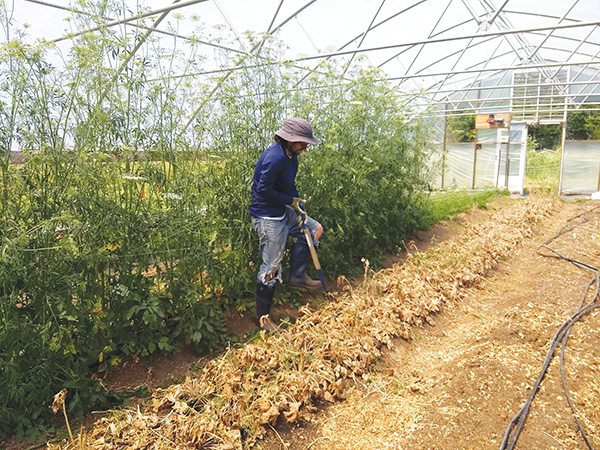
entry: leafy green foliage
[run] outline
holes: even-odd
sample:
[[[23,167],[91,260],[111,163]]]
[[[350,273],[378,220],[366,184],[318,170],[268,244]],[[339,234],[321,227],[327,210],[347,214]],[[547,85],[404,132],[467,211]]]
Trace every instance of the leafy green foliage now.
[[[470,114],[450,116],[448,117],[446,126],[447,138],[446,136],[447,142],[474,142],[476,133],[475,124],[475,119],[476,117],[474,111]]]
[[[538,189],[549,192],[553,191],[557,192],[558,188],[560,168],[560,160],[561,156],[559,151],[536,151],[528,150],[527,155],[527,164],[525,178],[525,185],[529,190]]]
[[[253,301],[259,247],[248,212],[254,164],[285,116],[309,118],[322,144],[302,157],[297,184],[302,195],[311,198],[307,210],[326,228],[318,254],[328,278],[358,270],[360,258],[376,258],[397,247],[418,228],[431,223],[432,216],[427,214],[428,158],[428,131],[414,111],[400,105],[377,72],[350,68],[331,60],[308,72],[280,62],[280,44],[267,37],[245,36],[265,64],[244,64],[250,56],[219,55],[225,65],[239,70],[202,80],[193,74],[202,70],[202,58],[195,58],[198,44],[193,38],[188,48],[168,51],[148,45],[131,55],[126,39],[111,27],[78,36],[63,69],[48,64],[43,50],[32,50],[16,41],[7,45],[0,71],[6,82],[0,85],[0,137],[4,150],[16,139],[28,154],[23,166],[10,165],[6,149],[0,156],[0,397],[0,440],[9,434],[38,436],[52,429],[49,406],[53,395],[67,387],[69,414],[78,418],[91,408],[100,408],[124,399],[104,391],[96,380],[119,363],[122,354],[146,355],[176,352],[184,342],[207,352],[227,342],[222,310],[234,307],[245,310]],[[89,28],[117,6],[109,2],[81,2],[90,14],[77,14],[72,21],[75,29]]]
[[[597,111],[584,111],[570,110],[567,116],[566,138],[570,140],[583,140],[600,139],[600,113]]]
[[[386,86],[375,84],[376,72],[363,73],[357,83],[346,88],[335,101],[340,104],[347,98],[350,107],[331,112],[320,126],[325,131],[322,145],[311,151],[303,162],[298,178],[298,186],[304,196],[312,198],[307,205],[308,212],[321,222],[325,230],[322,246],[322,263],[331,275],[341,274],[360,267],[360,258],[365,257],[372,258],[397,249],[400,242],[418,228],[427,175],[424,170],[427,153],[426,130],[416,121],[409,125],[395,104],[391,93]]]
[[[548,149],[555,150],[560,149],[562,134],[562,125],[558,124],[530,124],[528,127],[528,137],[532,138],[537,144],[534,150]]]

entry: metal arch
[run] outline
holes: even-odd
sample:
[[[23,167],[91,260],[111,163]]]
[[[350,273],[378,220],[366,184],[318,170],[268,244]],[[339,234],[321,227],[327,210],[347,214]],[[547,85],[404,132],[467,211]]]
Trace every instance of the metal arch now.
[[[593,59],[594,61],[600,54],[600,50],[594,55],[583,53],[577,52],[578,55],[585,56]],[[549,47],[544,47],[548,49],[559,52],[568,52],[568,49]],[[508,55],[512,53],[512,51],[509,51],[496,56],[490,59],[490,60],[503,57]],[[522,70],[527,69],[528,66],[515,66],[512,70]],[[452,90],[444,90],[438,89],[433,93],[444,92],[455,92]],[[425,90],[430,91],[436,87],[438,83],[436,83]],[[482,63],[478,63],[474,65],[466,68],[467,69],[473,68]],[[499,86],[499,88],[507,88],[513,85],[506,85],[504,86]],[[560,82],[553,83],[555,85],[562,85],[566,83]],[[585,65],[582,63],[576,63],[578,64]],[[420,74],[420,70],[416,75]],[[561,69],[559,68],[557,71]],[[505,69],[510,70],[512,69]]]
[[[445,83],[449,80],[450,76],[450,74],[456,67],[466,52],[466,51],[470,49],[472,44],[475,38],[471,38],[468,44],[464,47],[460,53],[460,54],[452,67],[452,68],[441,82],[439,83],[440,87],[443,87]]]
[[[565,60],[565,62],[567,62],[574,56],[572,55],[577,55],[581,54],[578,51],[581,47],[586,41],[593,33],[596,30],[592,29],[587,35],[587,36],[582,39],[577,46],[577,47],[572,50],[570,54]],[[556,75],[560,70],[560,68],[557,68],[554,73],[553,75]],[[598,55],[596,54],[595,58]]]
[[[580,42],[581,40],[569,36],[561,35],[553,35],[553,39],[555,40],[559,40],[570,41]],[[596,46],[600,46],[600,42],[587,41],[586,44]],[[538,35],[543,35],[542,33],[533,32],[529,34]],[[548,49],[548,46],[543,47]]]
[[[470,39],[471,37],[480,38],[484,38],[496,36],[514,35],[522,33],[530,33],[548,30],[553,28],[564,29],[580,28],[600,25],[600,20],[588,22],[580,22],[575,24],[554,26],[546,26],[521,29],[516,29],[482,34],[470,35],[466,35],[441,39],[422,40],[412,42],[386,45],[364,49],[360,49],[344,50],[316,55],[303,56],[295,59],[296,62],[301,61],[305,61],[319,59],[325,59],[337,56],[349,55],[361,52],[367,52],[414,46],[421,44],[441,43],[451,41],[456,41]]]
[[[269,30],[269,33],[273,34],[277,33],[280,29],[297,15],[299,14],[317,1],[318,0],[310,0],[310,1],[300,8],[287,18],[284,20],[276,27],[272,30]]]
[[[177,140],[184,134],[200,112],[225,81],[234,73],[234,69],[229,69],[229,71],[221,78],[217,84],[190,117],[177,136]],[[288,22],[318,0],[311,0],[282,22],[271,32],[275,33]],[[258,58],[258,53],[262,47],[267,36],[264,36],[259,43],[255,44],[251,50],[236,64],[236,68],[242,65],[247,58],[251,56],[252,52],[257,51],[257,55],[254,56]]]
[[[478,26],[480,26],[483,21],[479,19],[479,16],[470,4],[468,0],[462,0],[462,2],[471,15],[476,21]]]
[[[497,72],[511,70],[541,69],[565,66],[578,66],[595,65],[600,64],[600,60],[593,61],[589,61],[569,63],[550,63],[530,65],[509,66],[484,69],[468,69],[449,72],[443,72],[427,74],[412,75],[392,77],[386,78],[389,80],[397,80],[424,77],[440,76],[466,74],[485,72]],[[555,83],[558,84],[565,84],[563,83]]]
[[[553,37],[558,38],[573,40],[579,42],[576,48],[570,50],[566,48],[557,48],[546,46],[544,48],[560,52],[570,52],[569,58],[566,58],[565,62],[569,61],[574,54],[583,55],[589,57],[593,59],[597,57],[599,52],[592,56],[582,52],[578,51],[586,40],[595,30],[591,30],[585,38],[579,40],[572,38],[568,37],[559,35]],[[554,76],[558,74],[562,67],[560,64],[558,67],[552,74]],[[565,85],[561,82],[556,82],[554,85],[559,88],[563,88]],[[581,70],[576,76],[577,78],[581,72],[585,69],[585,65]],[[574,96],[580,95],[584,88],[583,88],[576,94]],[[463,99],[468,91],[464,90]],[[471,85],[477,81],[475,80],[471,82]],[[600,44],[592,43],[591,44],[598,45]],[[477,79],[481,74],[479,72]],[[435,86],[432,86],[428,89],[431,89]],[[505,86],[508,87],[514,87],[512,86]],[[583,101],[587,100],[587,96],[585,100]]]
[[[426,115],[430,117],[439,117],[437,118],[460,116],[472,116],[473,114],[472,109],[468,109],[458,110],[449,111],[447,113],[441,112],[427,112]],[[593,108],[595,106],[600,106],[600,102],[591,102],[586,104],[593,107],[591,109],[590,107],[584,108],[579,108],[575,110],[567,108],[567,112],[572,111],[593,111],[598,112],[599,108]],[[540,109],[536,111],[539,113],[548,113],[557,112],[556,109]],[[551,120],[550,121],[544,119],[540,122],[550,122],[554,123],[563,121]],[[554,104],[553,106],[559,106]],[[561,104],[560,106],[565,106]]]
[[[536,16],[549,18],[554,19],[561,19],[561,17],[552,15],[532,13],[524,11],[504,10],[503,13],[510,15],[517,15]],[[554,34],[553,39],[571,40],[580,42],[580,40],[563,35],[558,35]],[[582,20],[565,17],[564,20],[578,23]],[[447,56],[432,63],[426,67],[430,67],[434,65],[438,62],[440,62],[447,58]],[[587,41],[585,43],[589,45],[594,45],[598,46],[600,43]],[[567,51],[569,50],[562,49],[550,48],[550,49],[554,50]],[[532,32],[530,34],[537,34],[544,35],[540,33]],[[549,48],[548,45],[543,48]],[[432,85],[429,89],[433,88]],[[467,22],[463,22],[461,25]],[[552,29],[553,32],[556,29]],[[582,54],[581,52],[576,54]]]
[[[452,2],[452,0],[449,1],[444,10],[431,30],[427,38],[430,39],[434,34],[434,32],[444,16]],[[382,67],[389,62],[397,58],[404,53],[411,50],[417,46],[411,46],[401,51],[379,65],[378,68]],[[421,44],[419,49],[417,53],[414,57],[408,68],[405,70],[405,74],[409,73],[412,67],[415,63],[419,57],[421,53],[425,47],[425,44]],[[398,89],[399,85],[394,88]]]
[[[71,39],[78,36],[114,26],[134,21],[151,16],[171,12],[172,10],[181,8],[208,1],[209,0],[188,0],[180,3],[175,3],[165,7],[142,13],[123,19],[115,20],[99,26],[77,32],[78,33],[70,33],[59,38],[47,41],[49,43],[56,43],[67,39]],[[28,1],[35,1],[33,0],[25,0]]]
[[[537,67],[539,70],[543,71],[547,70],[550,66],[546,64],[540,63],[535,66],[531,65],[525,66],[519,66],[511,67],[504,70],[520,69],[524,69],[528,67],[533,68]],[[572,49],[571,52],[573,54],[582,54],[578,50],[582,44],[581,40],[579,46],[573,51]],[[559,26],[561,27],[549,27],[548,30],[554,31],[557,29],[562,29],[567,27]],[[465,71],[456,71],[449,75],[461,74],[459,73],[465,73]],[[478,78],[483,72],[479,70],[475,71],[468,71],[478,73]],[[569,39],[570,38],[560,35],[554,35],[557,37],[565,39]],[[513,32],[515,31],[519,32],[522,31],[526,31],[531,32],[531,30],[514,30],[513,28]],[[562,86],[564,84],[558,82],[554,85],[558,86]],[[559,64],[554,66],[558,67],[560,71],[560,69],[563,65]],[[446,58],[446,56],[436,62],[432,63],[432,65]],[[585,65],[586,63],[579,62],[577,65]],[[569,49],[557,49],[563,51],[569,51]],[[442,73],[441,75],[445,75],[448,77],[449,73]],[[558,72],[555,70],[552,74],[553,76]],[[576,21],[572,21],[578,24],[582,22]],[[548,77],[548,71],[544,74]],[[510,33],[502,33],[505,35]],[[594,61],[590,62],[594,64]],[[393,77],[389,79],[394,79]],[[526,47],[527,45],[522,46]],[[399,78],[402,79],[402,77]]]
[[[449,1],[445,8],[442,12],[436,23],[434,25],[427,38],[430,39],[432,36],[435,30],[445,15],[449,7],[452,3],[452,0],[449,0]],[[422,51],[425,47],[425,44],[422,44],[417,54],[414,58],[412,62],[409,66],[407,70],[406,68],[405,74],[409,73],[410,70],[420,55]],[[399,55],[395,56],[393,57],[395,58]]]
[[[504,84],[502,85],[476,86],[466,86],[458,90],[450,89],[442,90],[434,92],[421,92],[417,94],[407,93],[399,93],[398,96],[411,96],[415,97],[417,96],[436,95],[439,93],[450,93],[467,91],[480,90],[508,89],[513,87],[513,84]],[[591,83],[587,81],[582,81],[578,82],[574,81],[559,83],[552,82],[546,83],[530,83],[517,85],[520,87],[542,87],[555,86],[559,84],[562,84],[566,86],[585,86]],[[600,81],[597,83],[592,83],[600,86]]]
[[[533,57],[537,57],[538,52],[543,46],[547,41],[549,37],[553,34],[555,30],[549,30],[546,36],[538,46],[526,57],[526,61],[530,61]],[[553,72],[551,71],[540,70],[540,73],[550,79],[554,79],[561,69],[560,67]],[[558,22],[559,26],[564,19],[573,9],[577,4],[580,0],[575,0],[571,6],[567,11],[560,19]],[[557,88],[561,91],[566,92],[564,88],[560,84]],[[546,60],[542,58],[542,62]]]
[[[487,31],[492,24],[505,7],[509,0],[505,0],[503,4],[498,8],[496,10],[492,17],[488,20],[486,20],[481,24],[480,25],[480,30]]]
[[[358,39],[362,38],[358,45],[359,49],[365,37],[368,32],[374,29],[383,24],[402,13],[428,0],[421,0],[413,5],[394,15],[385,19],[378,23],[374,25],[373,24],[374,21],[386,0],[383,0],[373,19],[371,23],[365,32],[358,35],[338,49],[343,50],[347,46]],[[294,85],[294,89],[298,87],[302,83],[306,80],[312,71],[316,70],[316,69],[320,63],[318,63],[316,67],[310,71],[306,74]],[[349,62],[346,69],[343,73],[342,78],[343,80],[346,72],[346,71],[350,64]],[[355,57],[356,53],[351,55],[351,60]],[[325,60],[329,60],[331,58],[325,58]]]
[[[593,51],[600,46],[600,40],[590,40],[600,22],[585,22],[581,19],[571,16],[580,0],[568,2],[568,11],[560,16],[556,15],[504,9],[509,0],[495,1],[503,5],[499,8],[495,8],[491,13],[489,7],[491,0],[480,0],[482,4],[487,4],[486,14],[478,16],[463,23],[467,23],[474,20],[481,25],[486,23],[486,15],[489,23],[500,27],[504,23],[510,23],[509,18],[518,14],[527,17],[539,16],[553,19],[558,22],[553,26],[530,28],[524,26],[519,29],[512,28],[494,33],[479,33],[468,36],[463,35],[444,38],[444,33],[450,30],[456,29],[457,25],[444,31],[436,32],[444,13],[430,31],[428,39],[407,44],[400,43],[395,45],[373,48],[361,49],[367,33],[398,16],[409,9],[424,4],[427,0],[413,0],[407,8],[376,23],[374,18],[369,27],[355,38],[340,48],[340,51],[326,55],[311,56],[294,60],[299,63],[313,59],[343,55],[349,55],[353,58],[359,52],[369,52],[382,49],[401,48],[403,52],[420,45],[420,50],[413,59],[403,77],[389,77],[388,80],[406,80],[421,77],[430,78],[436,76],[443,77],[429,89],[437,89],[432,94],[435,98],[445,92],[463,92],[462,98],[465,99],[469,88],[448,89],[451,80],[455,84],[476,83],[483,78],[484,74],[499,70],[517,70],[538,69],[547,78],[555,77],[562,68],[573,66],[583,66],[578,75],[572,69],[572,80],[578,80],[585,67],[590,69],[585,72],[594,74],[591,80],[578,82],[582,87],[578,93],[572,92],[571,96],[590,97],[585,92],[585,86],[598,86],[596,79],[598,72],[597,54],[592,57]],[[477,65],[464,69],[465,61],[465,49],[443,56],[435,61],[419,69],[420,61],[424,62],[425,46],[437,42],[441,43],[468,39],[472,41],[465,47],[471,49],[501,37],[514,36],[513,43],[520,42],[513,47],[519,52],[512,52],[518,55],[523,54],[524,58],[530,60],[530,64],[507,64],[508,68],[489,68],[492,62],[511,53],[499,53],[502,46],[498,46],[489,57],[481,58]],[[451,66],[448,58],[458,57],[451,70],[447,71],[441,70],[437,73],[422,73],[429,70],[437,64],[447,61],[445,66]],[[593,27],[592,29],[576,36],[586,36],[575,38],[559,31],[579,27]],[[276,11],[269,26],[270,33],[282,7],[284,0],[280,0]],[[249,51],[244,58],[246,62],[250,62],[249,57],[256,58],[256,63],[263,63],[265,59]],[[343,51],[353,42],[357,43],[357,39],[361,41],[355,50]],[[548,64],[544,58],[550,56],[554,59],[558,59],[562,63]],[[566,87],[555,79],[553,83],[546,83],[545,86]],[[292,19],[294,15],[276,26],[274,33]],[[533,45],[527,41],[528,34],[536,36]],[[227,51],[243,52],[238,50],[212,44]],[[181,0],[177,7],[185,6],[191,0]],[[310,64],[297,64],[304,69],[309,70]],[[313,0],[305,5],[300,11],[305,9],[317,0]],[[557,52],[556,58],[545,50]],[[236,67],[229,69],[223,69],[223,72],[235,71]],[[156,29],[156,33],[173,34]],[[41,4],[42,0],[26,0]],[[130,25],[135,25],[126,21],[116,21]],[[450,3],[443,3],[448,11]],[[579,58],[584,60],[581,62],[571,62]],[[415,73],[409,73],[415,68],[419,70]],[[584,45],[592,45],[592,50]],[[140,17],[136,16],[130,20],[135,20]],[[523,49],[527,49],[527,53],[522,53]],[[490,46],[490,52],[495,47]],[[242,60],[239,67],[244,65]],[[404,61],[411,61],[408,57]],[[480,58],[473,58],[474,62]],[[386,65],[387,61],[379,66]],[[429,39],[434,36],[439,38]]]
[[[370,31],[380,26],[398,16],[423,3],[429,0],[420,0],[401,11],[400,11],[372,26],[369,31]],[[353,42],[362,37],[364,33],[361,33],[353,38],[345,44],[341,46],[338,50],[338,52],[341,51]]]
[[[457,51],[435,61],[421,69],[413,75],[413,78],[421,75],[421,73],[448,58],[457,54]],[[491,60],[509,55],[515,52],[511,50],[491,58],[489,59]],[[489,39],[478,42],[474,46],[486,44],[499,37],[494,37]],[[551,47],[545,46],[551,50],[565,52],[569,51],[568,49]],[[598,54],[594,55],[586,54],[588,53],[576,52],[580,55],[592,58],[596,58]],[[509,69],[497,69],[499,70],[524,69],[528,66],[514,66]],[[429,91],[435,88],[439,83],[438,81],[434,84],[425,89]],[[467,68],[470,69],[484,63],[484,60]],[[460,71],[456,71],[455,74],[460,74]],[[573,38],[563,37],[565,39],[571,39]],[[452,92],[452,90],[444,91],[445,92]],[[437,91],[442,91],[438,87]],[[444,73],[440,75],[447,75]],[[561,82],[556,84],[562,84]]]
[[[521,34],[517,34],[513,36],[519,46],[523,51],[527,51],[527,49],[532,47],[528,41],[525,35]],[[522,62],[527,63],[532,60],[537,63],[542,63],[546,62],[544,59],[535,53],[533,53],[532,56],[528,57],[519,56]],[[505,26],[509,28],[515,28],[507,17],[506,19],[503,15],[499,17],[499,21]],[[482,4],[486,5],[491,9],[493,9],[493,5],[491,6],[490,0],[482,0]],[[509,44],[515,50],[515,54],[519,55],[519,51],[515,48],[513,44],[508,37],[506,39]],[[548,73],[544,73],[544,69],[539,68],[540,73],[548,78],[552,78]],[[550,30],[554,31],[554,26]]]
[[[280,0],[279,6],[278,7],[269,25],[267,32],[269,32],[270,34],[273,25],[285,0]]]
[[[493,12],[492,17],[489,21],[480,19],[474,10],[468,2],[468,0],[462,0],[464,5],[467,9],[473,18],[479,26],[479,30],[484,29],[487,31],[491,25],[498,16],[508,1],[506,0],[500,8]],[[463,49],[461,53],[457,59],[452,69],[453,70],[460,61],[467,50],[473,47],[473,42],[474,38],[471,38],[469,43]],[[441,82],[436,83],[439,87],[443,87],[446,82],[450,77],[448,74]],[[489,63],[490,59],[488,57],[488,61],[485,63],[484,68]],[[472,83],[474,83],[480,75],[478,75]],[[499,45],[494,52],[496,52],[501,44]],[[486,23],[485,27],[481,26]]]
[[[483,22],[472,8],[468,1],[469,0],[462,0],[463,3],[472,16],[479,26],[480,30]],[[451,70],[454,70],[468,49],[472,48],[473,41],[476,39],[472,37],[467,45],[463,49],[454,64]],[[446,82],[449,78],[448,74],[440,83],[438,83],[440,87],[443,87]],[[497,13],[493,16],[494,20],[498,15]],[[501,6],[504,7],[506,2]],[[499,14],[500,10],[497,11]]]
[[[505,14],[512,15],[524,15],[529,16],[542,17],[552,19],[560,19],[560,16],[556,16],[548,14],[540,13],[533,13],[526,11],[505,10],[503,11]],[[579,22],[582,20],[566,17],[565,20],[569,20],[575,22]]]
[[[373,30],[378,27],[386,23],[396,17],[429,0],[420,0],[415,3],[392,15],[381,21],[376,24],[369,27],[365,33],[361,33],[353,38],[345,44],[338,48],[338,52],[343,51],[346,47],[362,37],[368,32]],[[299,85],[307,78],[309,74],[308,74],[303,77],[295,84],[294,89]],[[332,57],[337,55],[331,55],[333,56],[323,58],[324,60],[328,60]],[[353,53],[352,52],[353,57],[359,50]],[[361,42],[362,45],[362,39]]]
[[[503,42],[499,42],[498,45],[485,63],[484,68],[489,64],[491,60],[497,58],[494,56],[499,49]],[[474,86],[483,72],[480,72],[470,84],[472,86]],[[498,57],[502,57],[508,55],[506,54],[510,54],[510,52],[506,52],[508,53],[498,55]],[[463,100],[466,96],[466,93],[467,92],[463,93]],[[499,79],[497,84],[499,84],[501,79]]]
[[[524,58],[519,54],[519,50],[524,50],[525,52],[530,45],[524,37],[520,34],[516,34],[511,36],[517,41],[516,46],[509,38],[509,36],[505,36],[504,38],[509,45],[513,50],[518,59],[524,62]],[[503,15],[498,18],[499,22],[505,27],[509,29],[514,29],[513,25],[507,17],[506,19]],[[491,7],[489,0],[482,0],[482,4],[486,5],[493,10],[493,4]],[[501,26],[497,23],[498,29]]]
[[[545,38],[538,44],[538,45],[527,57],[528,60],[532,58],[544,45],[547,41],[549,37],[553,34],[554,30],[554,29],[547,31]],[[573,4],[571,6],[563,16],[559,19],[558,23],[560,24],[567,16],[573,9],[577,4],[580,0],[574,0]]]
[[[189,41],[195,41],[201,44],[236,53],[244,53],[243,51],[229,47],[179,34],[163,30],[157,29],[152,30],[156,33]],[[24,0],[30,2],[69,12],[88,16],[91,14],[84,11],[79,10],[59,5],[57,5],[41,0]],[[125,24],[139,29],[150,30],[150,27],[136,23],[126,22]],[[116,20],[108,17],[103,17],[104,20],[114,21]]]
[[[439,36],[446,32],[464,25],[474,20],[475,19],[469,19],[454,25],[439,32],[432,36],[431,37]],[[380,64],[379,64],[378,68],[382,67],[399,56],[412,48],[418,44],[409,47],[396,54],[387,60]]]
[[[596,69],[596,73],[592,76],[590,80],[586,80],[586,85],[581,88],[578,93],[574,95],[575,98],[582,93],[585,88],[585,87],[590,85],[590,81],[597,77],[599,74],[600,76],[600,71],[597,67]],[[581,75],[586,68],[590,68],[587,66],[585,66],[575,75],[574,79],[575,79]],[[588,94],[583,100],[581,103],[584,103],[589,98]],[[600,53],[600,50],[599,50],[596,55],[597,57]]]
[[[387,0],[382,0],[382,1],[367,29],[363,34],[362,32],[362,37],[357,47],[360,48],[366,37],[369,32],[372,28],[374,22],[386,1]],[[345,77],[347,71],[356,55],[357,54],[353,54],[347,64],[342,74],[342,78]]]
[[[528,99],[533,97],[529,96],[526,96],[514,96],[498,97],[478,99],[466,100],[463,101],[459,100],[450,100],[438,101],[423,103],[419,103],[413,106],[425,106],[433,104],[438,105],[464,104],[479,103],[498,103],[507,102],[513,100],[523,100]],[[557,94],[553,96],[556,97],[563,98],[567,95],[561,94]],[[600,91],[596,95],[600,96]],[[542,85],[536,85],[539,86],[544,86]]]

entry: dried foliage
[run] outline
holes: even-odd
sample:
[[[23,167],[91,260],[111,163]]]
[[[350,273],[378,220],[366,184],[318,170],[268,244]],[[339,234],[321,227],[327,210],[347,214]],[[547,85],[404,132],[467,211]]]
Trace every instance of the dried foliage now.
[[[222,356],[209,362],[196,378],[188,378],[184,383],[155,391],[151,404],[143,410],[119,410],[97,422],[94,429],[80,437],[79,441],[51,447],[69,449],[80,448],[115,449],[123,447],[157,449],[192,448],[242,449],[241,435],[249,443],[264,435],[266,428],[280,418],[292,422],[308,416],[318,401],[335,401],[342,398],[346,381],[365,375],[380,354],[382,345],[390,346],[394,337],[410,338],[411,327],[427,321],[446,304],[459,301],[464,297],[468,288],[474,286],[503,258],[507,258],[522,239],[532,235],[534,225],[556,209],[558,200],[544,197],[530,197],[509,208],[498,211],[486,222],[472,226],[458,236],[426,252],[410,256],[404,263],[377,273],[359,285],[340,293],[335,301],[314,312],[303,306],[303,315],[288,329],[273,335],[262,334],[258,340],[239,349],[230,349]]]

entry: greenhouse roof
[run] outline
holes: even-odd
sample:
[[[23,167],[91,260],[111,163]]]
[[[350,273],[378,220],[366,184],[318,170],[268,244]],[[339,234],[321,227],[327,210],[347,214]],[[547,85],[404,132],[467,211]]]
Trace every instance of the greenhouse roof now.
[[[137,22],[141,11],[151,22],[151,33],[184,37],[200,22],[214,33],[239,37],[234,44],[221,47],[232,53],[251,54],[261,49],[246,38],[245,32],[270,33],[287,45],[282,58],[293,62],[304,70],[314,70],[320,62],[331,58],[380,68],[385,77],[401,93],[421,91],[423,95],[409,99],[424,105],[437,104],[446,111],[460,112],[479,108],[481,98],[495,99],[498,108],[518,107],[534,98],[538,109],[544,110],[546,103],[578,106],[582,103],[595,103],[598,90],[600,56],[600,11],[595,0],[414,0],[409,1],[319,0],[184,0],[172,2],[163,0],[123,1],[125,7],[108,17],[102,26],[120,26]],[[77,4],[63,0],[27,0],[18,3],[7,13],[17,27],[29,22],[28,35],[59,43],[69,42],[69,21],[60,26],[60,20],[72,14],[69,8],[77,9]],[[206,45],[207,53],[214,52],[213,41]]]

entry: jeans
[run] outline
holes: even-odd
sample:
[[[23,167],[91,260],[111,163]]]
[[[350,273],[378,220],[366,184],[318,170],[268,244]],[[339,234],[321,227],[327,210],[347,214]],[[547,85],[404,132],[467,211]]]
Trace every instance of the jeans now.
[[[277,220],[254,217],[252,219],[252,224],[258,235],[259,239],[259,249],[262,261],[257,278],[258,281],[268,286],[273,287],[278,279],[282,283],[281,270],[281,263],[283,256],[288,235],[298,239],[305,239],[304,234],[301,229],[296,220],[299,214],[289,206],[286,206],[285,218]],[[308,216],[307,225],[316,248],[318,245],[318,241],[314,239],[317,222]]]

